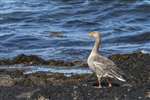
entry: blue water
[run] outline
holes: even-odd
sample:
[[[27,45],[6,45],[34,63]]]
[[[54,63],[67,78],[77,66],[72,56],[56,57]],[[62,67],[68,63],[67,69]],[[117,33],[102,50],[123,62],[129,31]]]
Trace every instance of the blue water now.
[[[119,53],[129,53],[143,50],[150,51],[150,0],[0,0],[0,58],[10,58],[18,55],[23,53],[26,54],[34,54],[42,57],[45,59],[75,60],[82,60],[86,59],[93,45],[94,41],[88,37],[88,32],[94,31],[98,31],[102,33],[102,47],[101,51],[103,55],[109,55]],[[55,32],[60,32],[60,36],[55,36]]]

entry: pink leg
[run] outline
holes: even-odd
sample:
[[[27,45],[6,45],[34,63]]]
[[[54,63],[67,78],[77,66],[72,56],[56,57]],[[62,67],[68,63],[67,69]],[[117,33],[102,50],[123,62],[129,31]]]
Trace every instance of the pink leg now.
[[[112,81],[109,79],[107,79],[108,85],[108,87],[112,87]]]

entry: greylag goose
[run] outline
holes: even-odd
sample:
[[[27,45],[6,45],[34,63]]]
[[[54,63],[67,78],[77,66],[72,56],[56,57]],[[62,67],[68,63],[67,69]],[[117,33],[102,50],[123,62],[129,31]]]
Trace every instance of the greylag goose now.
[[[103,56],[99,54],[99,50],[101,39],[100,40],[101,34],[98,32],[91,32],[90,31],[89,36],[94,38],[95,39],[95,43],[93,48],[88,58],[87,62],[90,69],[94,72],[95,72],[98,79],[99,86],[98,87],[98,88],[102,88],[101,84],[101,80],[103,76],[104,77],[114,78],[124,82],[126,81],[123,77],[124,74],[122,70],[116,66],[114,62],[106,57]],[[108,86],[111,87],[112,87],[111,81],[110,80],[106,80],[108,81]]]

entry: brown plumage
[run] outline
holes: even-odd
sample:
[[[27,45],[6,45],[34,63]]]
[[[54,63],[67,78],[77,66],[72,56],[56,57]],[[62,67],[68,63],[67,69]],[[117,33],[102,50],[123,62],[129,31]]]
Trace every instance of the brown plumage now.
[[[90,32],[89,35],[94,38],[96,39],[94,40],[96,40],[93,48],[89,56],[87,61],[90,68],[93,72],[95,72],[98,79],[99,84],[99,88],[101,88],[101,81],[102,77],[106,77],[115,78],[121,81],[126,81],[123,77],[124,74],[122,70],[117,67],[114,62],[107,58],[99,54],[98,52],[100,45],[100,33],[98,32]],[[109,84],[109,88],[110,87],[112,86],[110,82],[108,80]]]

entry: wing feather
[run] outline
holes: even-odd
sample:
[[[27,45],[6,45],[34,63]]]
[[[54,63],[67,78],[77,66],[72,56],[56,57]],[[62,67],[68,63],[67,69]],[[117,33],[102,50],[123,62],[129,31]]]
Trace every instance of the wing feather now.
[[[124,74],[122,70],[118,67],[114,64],[116,63],[112,63],[114,62],[105,57],[99,56],[100,57],[96,57],[96,58],[93,62],[94,65],[96,70],[96,72],[95,70],[96,74],[100,74],[99,75],[101,74],[110,76],[108,77],[113,77],[118,79],[122,81],[126,81],[125,80],[122,76],[124,76]]]

